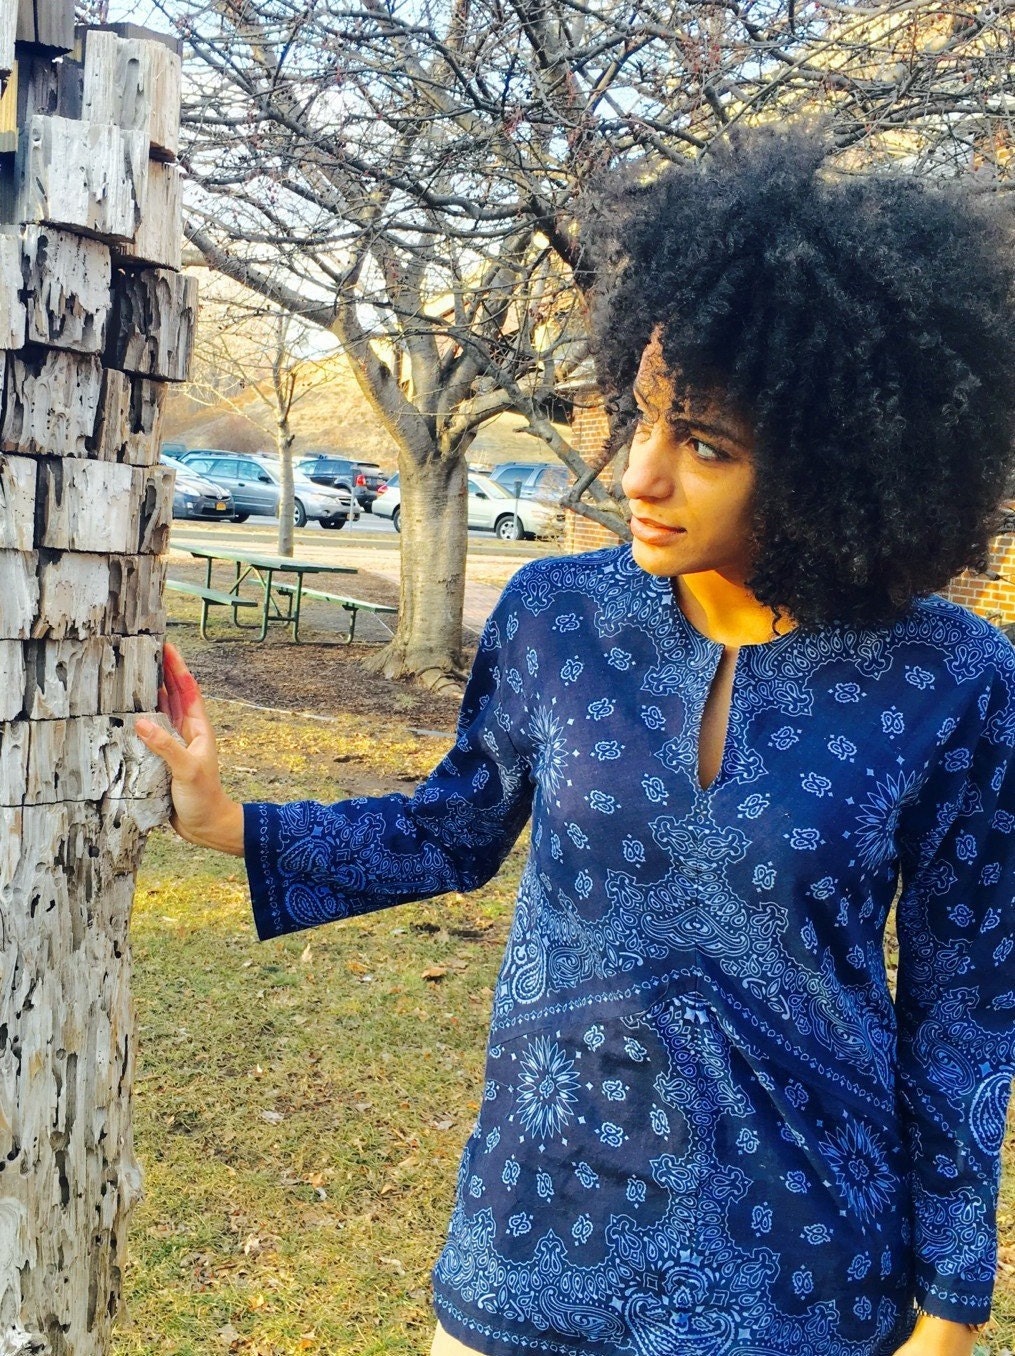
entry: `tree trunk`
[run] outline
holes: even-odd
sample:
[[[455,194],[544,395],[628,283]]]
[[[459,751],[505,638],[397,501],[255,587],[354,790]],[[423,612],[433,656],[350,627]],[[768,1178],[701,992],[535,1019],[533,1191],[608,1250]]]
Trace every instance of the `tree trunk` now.
[[[192,285],[168,269],[111,270],[111,251],[132,241],[147,164],[148,136],[108,122],[30,115],[20,139],[16,217],[4,225],[0,272],[7,294],[0,317],[5,353],[5,400],[0,432],[0,1356],[106,1356],[119,1304],[128,1215],[142,1184],[132,1142],[131,1101],[136,1045],[130,989],[129,923],[135,874],[147,831],[169,815],[166,772],[132,735],[134,714],[155,712],[165,618],[161,598],[173,479],[157,462],[162,383],[186,372],[194,298]],[[35,7],[36,16],[67,11],[73,41],[73,12],[63,1]],[[104,33],[105,50],[116,58],[119,39]],[[21,41],[18,54],[42,63]]]
[[[279,506],[278,551],[280,556],[291,558],[294,553],[294,483],[292,457],[292,450],[295,437],[290,428],[287,413],[283,413],[278,419],[276,427],[276,441],[281,477]]]
[[[400,603],[397,630],[391,641],[368,665],[390,678],[413,678],[436,690],[459,690],[464,676],[461,637],[467,546],[467,466],[463,456],[418,462],[407,474],[400,470],[401,562]]]

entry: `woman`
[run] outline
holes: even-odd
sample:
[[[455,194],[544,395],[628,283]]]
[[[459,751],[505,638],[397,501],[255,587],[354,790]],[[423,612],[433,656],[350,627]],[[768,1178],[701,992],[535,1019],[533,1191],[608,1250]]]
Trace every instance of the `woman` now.
[[[176,827],[188,840],[245,855],[257,927],[262,938],[401,901],[477,887],[492,876],[531,814],[532,844],[494,1002],[483,1106],[463,1157],[448,1240],[433,1273],[439,1328],[433,1351],[590,1353],[594,1356],[967,1356],[991,1303],[998,1158],[1015,1052],[1012,875],[1015,858],[1015,651],[989,624],[929,593],[980,556],[1010,461],[1015,423],[1011,268],[1004,225],[975,199],[893,178],[851,179],[821,170],[821,148],[806,138],[754,137],[697,173],[677,172],[629,195],[616,284],[601,317],[604,368],[640,405],[625,484],[634,546],[529,564],[513,578],[482,636],[454,749],[415,794],[320,805],[235,805],[220,788],[211,729],[192,678],[167,648],[165,704],[184,745],[143,721],[138,733],[172,768]],[[882,956],[883,929],[899,885],[900,978],[894,1006]]]

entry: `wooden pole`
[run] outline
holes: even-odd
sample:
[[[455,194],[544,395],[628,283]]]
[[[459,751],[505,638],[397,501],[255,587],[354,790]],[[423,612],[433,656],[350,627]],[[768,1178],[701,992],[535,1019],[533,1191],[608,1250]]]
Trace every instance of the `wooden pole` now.
[[[130,993],[129,923],[135,875],[146,833],[169,813],[165,774],[131,733],[135,713],[155,710],[165,620],[161,597],[173,480],[158,464],[163,389],[186,374],[196,310],[196,286],[179,272],[180,212],[176,144],[179,113],[179,55],[173,44],[142,33],[75,29],[68,0],[0,0],[0,80],[8,69],[17,104],[16,155],[0,156],[0,659],[0,1355],[105,1356],[119,1303],[127,1217],[141,1190],[130,1125],[136,1039]]]

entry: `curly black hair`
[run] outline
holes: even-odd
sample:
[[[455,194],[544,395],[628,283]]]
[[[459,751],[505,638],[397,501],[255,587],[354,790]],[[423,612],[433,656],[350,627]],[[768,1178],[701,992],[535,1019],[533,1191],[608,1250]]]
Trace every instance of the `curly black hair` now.
[[[693,168],[670,168],[652,182],[614,187],[607,202],[613,258],[602,271],[611,277],[594,310],[597,362],[607,398],[624,402],[646,343],[658,330],[664,359],[682,388],[720,396],[750,421],[756,438],[756,571],[748,584],[759,600],[809,630],[835,623],[887,624],[919,596],[940,588],[964,567],[981,565],[1015,451],[1015,260],[1012,220],[996,194],[890,173],[848,174],[828,165],[828,143],[820,132],[760,130],[711,153]],[[604,235],[585,237],[602,265]]]

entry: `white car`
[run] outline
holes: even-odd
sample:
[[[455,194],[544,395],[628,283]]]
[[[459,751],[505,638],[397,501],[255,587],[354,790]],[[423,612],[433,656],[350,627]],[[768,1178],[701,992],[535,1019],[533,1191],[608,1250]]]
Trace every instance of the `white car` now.
[[[558,506],[523,498],[516,504],[514,495],[486,476],[470,472],[468,479],[468,528],[493,531],[501,540],[556,536],[564,529],[564,512]],[[386,487],[379,491],[372,510],[375,516],[390,518],[396,531],[400,531],[400,491],[399,478],[396,474],[387,483]]]

